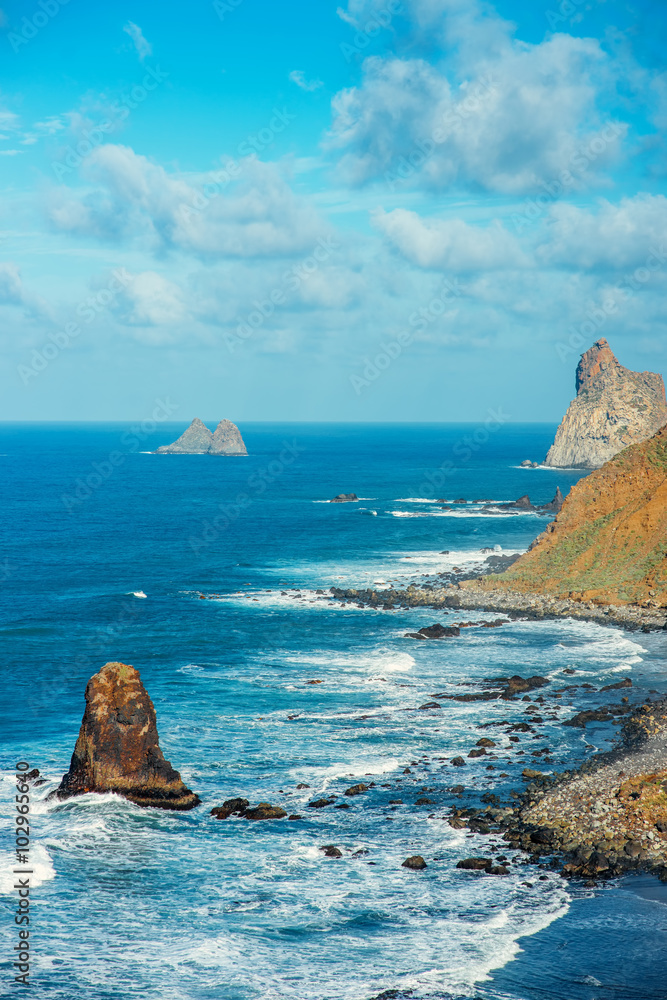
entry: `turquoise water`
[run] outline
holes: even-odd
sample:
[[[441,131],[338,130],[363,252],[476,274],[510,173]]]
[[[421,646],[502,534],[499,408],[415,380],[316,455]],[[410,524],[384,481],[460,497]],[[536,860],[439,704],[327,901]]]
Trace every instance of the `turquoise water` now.
[[[367,1000],[389,990],[417,999],[453,997],[596,1000],[600,997],[667,997],[659,971],[667,912],[661,900],[633,891],[634,881],[590,891],[516,862],[504,879],[456,870],[457,859],[501,848],[496,838],[451,829],[443,818],[452,803],[475,805],[486,791],[507,799],[536,747],[550,746],[556,767],[570,766],[609,744],[614,728],[562,729],[561,720],[608,697],[580,692],[556,700],[550,691],[569,682],[568,668],[595,688],[631,675],[636,698],[664,687],[664,638],[578,622],[513,622],[498,629],[466,629],[456,641],[419,643],[403,635],[433,621],[494,618],[496,614],[360,609],[329,601],[328,587],[418,581],[423,575],[482,563],[484,546],[522,552],[548,521],[533,514],[488,517],[474,500],[511,500],[526,492],[540,504],[569,489],[581,473],[517,467],[522,459],[543,457],[554,427],[243,425],[249,458],[235,459],[147,454],[180,434],[182,426],[4,426],[1,430],[3,611],[2,816],[10,816],[14,761],[25,758],[49,779],[34,798],[32,859],[38,882],[33,899],[34,981],[42,996],[248,1000],[258,998]],[[155,703],[162,749],[204,805],[184,815],[142,810],[117,797],[92,795],[56,805],[43,801],[67,768],[81,720],[86,680],[110,659],[134,664]],[[498,740],[497,760],[482,757],[456,769],[448,762],[491,731],[481,724],[525,717],[523,703],[443,703],[440,710],[419,709],[437,692],[455,693],[472,681],[513,673],[549,676],[539,742]],[[237,818],[216,822],[208,810],[234,795],[281,805],[302,819],[251,823]],[[10,990],[11,911],[2,922],[2,989]],[[11,900],[11,838],[3,830],[3,900]],[[405,856],[420,853],[429,865],[422,873],[401,868]],[[360,780],[374,785],[367,794],[347,800],[343,790]],[[438,498],[473,501],[448,513],[430,502]],[[330,505],[326,499],[353,490],[359,504]],[[307,803],[326,794],[336,803],[317,811]],[[333,842],[344,855],[328,859],[318,848]],[[462,798],[448,790],[460,782]]]

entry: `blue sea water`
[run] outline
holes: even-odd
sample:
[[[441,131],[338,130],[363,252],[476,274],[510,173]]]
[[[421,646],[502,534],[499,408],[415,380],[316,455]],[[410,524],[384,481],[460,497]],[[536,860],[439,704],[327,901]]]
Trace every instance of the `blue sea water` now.
[[[639,877],[588,890],[510,855],[511,875],[496,877],[455,869],[462,856],[504,852],[499,838],[452,829],[444,818],[452,803],[476,805],[487,791],[508,802],[535,747],[551,747],[556,769],[571,766],[611,744],[614,727],[562,728],[562,720],[609,697],[580,691],[553,696],[571,677],[598,687],[630,675],[635,699],[666,688],[664,638],[574,621],[514,622],[497,629],[465,629],[456,641],[419,643],[404,636],[427,623],[496,618],[497,614],[363,609],[331,601],[328,587],[418,582],[426,574],[482,563],[482,547],[521,552],[548,522],[535,514],[488,517],[476,500],[512,500],[527,492],[539,504],[578,481],[580,472],[519,468],[522,459],[543,457],[556,429],[550,426],[243,425],[249,457],[157,456],[149,451],[176,438],[183,426],[3,426],[0,430],[2,634],[2,831],[0,996],[12,991],[13,906],[12,829],[15,760],[27,760],[48,778],[33,799],[31,860],[36,872],[32,902],[33,981],[45,998],[168,998],[172,1000],[367,1000],[379,996],[504,1000],[667,998],[663,972],[667,909],[657,882]],[[142,809],[114,796],[90,795],[58,804],[45,799],[67,768],[80,723],[86,680],[110,659],[134,664],[155,704],[162,749],[204,804],[185,815]],[[500,736],[495,754],[454,768],[449,760],[474,746],[487,722],[524,719],[524,703],[442,703],[441,709],[420,709],[437,693],[455,693],[476,680],[515,673],[547,675],[554,683],[545,692],[539,743],[529,734],[513,745]],[[298,821],[214,820],[209,810],[233,795],[283,805]],[[429,868],[417,873],[400,865],[408,855],[423,854]],[[364,795],[346,799],[344,789],[360,780],[372,786]],[[355,491],[357,504],[327,504],[335,494]],[[448,512],[431,502],[439,498],[470,501]],[[326,794],[337,802],[318,811],[307,803]],[[344,856],[326,858],[320,847],[336,843]]]

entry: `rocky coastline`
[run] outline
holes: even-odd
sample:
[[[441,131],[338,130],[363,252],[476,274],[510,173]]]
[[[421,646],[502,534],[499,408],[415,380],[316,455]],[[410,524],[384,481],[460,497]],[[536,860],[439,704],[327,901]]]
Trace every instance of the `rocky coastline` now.
[[[478,582],[485,574],[442,574],[446,581],[432,583],[412,584],[404,589],[344,589],[331,587],[330,592],[334,599],[362,606],[376,607],[390,610],[394,608],[429,607],[434,609],[461,610],[480,610],[501,612],[514,619],[541,619],[574,618],[606,625],[615,625],[630,631],[653,631],[667,629],[667,608],[647,608],[636,605],[608,605],[538,594],[521,593],[509,590],[486,590]]]
[[[655,703],[648,701],[633,710],[622,731],[618,748],[583,763],[578,769],[561,773],[546,774],[530,768],[524,768],[523,776],[529,782],[517,806],[490,810],[465,810],[467,817],[454,808],[450,816],[450,825],[491,832],[492,824],[511,848],[529,854],[529,863],[547,865],[566,877],[584,879],[590,884],[632,872],[647,871],[667,882],[667,697]]]
[[[561,873],[564,877],[580,879],[589,885],[632,872],[646,871],[667,882],[667,699],[630,705],[631,681],[627,678],[602,690],[622,695],[621,700],[577,713],[561,724],[584,730],[590,722],[624,723],[616,748],[584,761],[578,768],[559,773],[525,766],[522,775],[527,787],[504,805],[496,795],[482,797],[482,806],[451,807],[447,820],[452,827],[486,835],[499,834],[508,851],[520,851],[511,861],[494,846],[489,855],[462,858],[457,867],[486,875],[506,875],[517,863]],[[437,581],[388,590],[330,588],[334,599],[360,606],[383,609],[430,608],[437,610],[476,610],[503,612],[507,619],[573,618],[647,632],[667,629],[667,609],[604,605],[508,591],[493,592],[474,585],[484,574],[484,570],[457,584],[455,574],[441,574]],[[456,695],[438,692],[421,710],[436,711],[444,701],[534,701],[526,710],[536,712],[525,721],[486,724],[505,728],[505,734],[530,733],[535,740],[549,703],[548,679],[515,677],[490,680],[484,690]],[[498,620],[427,626],[405,636],[416,640],[452,641],[467,627],[500,627],[508,622]],[[467,756],[491,761],[500,752],[496,739],[482,738]],[[452,767],[463,768],[469,762],[461,755],[450,760]],[[504,557],[491,556],[483,568],[487,571]],[[549,750],[545,746],[540,764],[550,766]],[[462,794],[464,786],[455,786],[450,790]]]

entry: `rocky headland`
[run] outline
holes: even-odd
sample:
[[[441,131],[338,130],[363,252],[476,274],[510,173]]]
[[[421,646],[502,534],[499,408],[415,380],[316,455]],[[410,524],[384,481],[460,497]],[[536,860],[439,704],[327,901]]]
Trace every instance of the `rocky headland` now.
[[[217,426],[215,432],[211,432],[199,418],[194,418],[187,430],[172,444],[158,447],[156,454],[208,454],[218,456],[247,456],[247,450],[242,437],[238,428],[234,423],[226,419],[221,420]]]
[[[634,372],[620,365],[606,340],[602,338],[583,354],[576,371],[576,397],[570,405],[560,425],[544,462],[547,466],[573,468],[598,468],[628,446],[646,440],[667,423],[667,408],[664,383],[661,375],[650,372]]]
[[[647,441],[629,447],[573,487],[556,518],[534,542],[529,550],[504,573],[467,586],[470,591],[507,591],[606,606],[631,606],[667,615],[667,430],[666,426]]]
[[[86,707],[69,769],[52,795],[60,800],[92,792],[105,793],[114,792],[141,806],[173,810],[190,810],[199,804],[200,798],[186,787],[179,774],[164,757],[160,748],[154,707],[136,668],[119,662],[109,662],[89,680],[85,693]]]

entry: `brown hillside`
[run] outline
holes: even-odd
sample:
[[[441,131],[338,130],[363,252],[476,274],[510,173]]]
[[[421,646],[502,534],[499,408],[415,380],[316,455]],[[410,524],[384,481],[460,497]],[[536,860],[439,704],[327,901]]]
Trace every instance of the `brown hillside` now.
[[[483,585],[491,589],[501,588],[611,604],[638,604],[655,607],[667,607],[667,426],[663,428],[649,440],[630,446],[573,487],[559,515],[536,540],[530,550],[502,575],[488,577]]]

